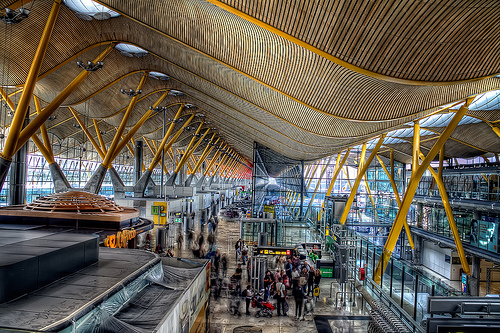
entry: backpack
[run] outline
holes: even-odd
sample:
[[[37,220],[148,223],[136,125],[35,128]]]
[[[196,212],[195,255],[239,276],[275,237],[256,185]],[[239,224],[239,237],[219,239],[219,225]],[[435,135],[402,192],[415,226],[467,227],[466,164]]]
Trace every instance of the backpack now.
[[[284,284],[282,283],[281,283],[276,286],[277,295],[280,297],[285,297],[286,295],[286,289]]]

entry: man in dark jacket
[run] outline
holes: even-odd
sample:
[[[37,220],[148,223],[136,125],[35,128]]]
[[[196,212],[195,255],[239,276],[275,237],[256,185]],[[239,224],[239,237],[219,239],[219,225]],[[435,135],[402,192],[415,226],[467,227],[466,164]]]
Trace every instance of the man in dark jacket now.
[[[311,296],[310,293],[311,295],[313,291],[313,287],[315,275],[315,271],[313,267],[310,267],[308,274],[308,282],[307,280],[308,287],[307,292],[307,296]]]
[[[304,289],[300,286],[298,285],[293,287],[293,294],[295,301],[296,305],[295,316],[295,320],[299,320],[302,314],[303,303],[305,296]]]

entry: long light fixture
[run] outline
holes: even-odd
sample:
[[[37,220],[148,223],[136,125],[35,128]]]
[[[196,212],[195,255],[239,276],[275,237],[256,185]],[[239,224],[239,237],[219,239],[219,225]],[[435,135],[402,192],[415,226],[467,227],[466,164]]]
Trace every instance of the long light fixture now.
[[[127,90],[122,88],[121,91],[121,93],[126,95],[130,97],[133,97],[142,93],[142,91],[141,89],[135,90],[131,89]]]
[[[5,8],[5,14],[0,14],[0,19],[6,23],[8,24],[12,24],[21,22],[23,19],[27,18],[30,12],[30,10],[23,8],[19,8],[18,10],[14,10],[7,8]]]
[[[102,61],[98,61],[95,65],[92,61],[88,61],[86,65],[83,61],[77,61],[77,66],[87,71],[92,72],[96,71],[102,68],[104,64]]]

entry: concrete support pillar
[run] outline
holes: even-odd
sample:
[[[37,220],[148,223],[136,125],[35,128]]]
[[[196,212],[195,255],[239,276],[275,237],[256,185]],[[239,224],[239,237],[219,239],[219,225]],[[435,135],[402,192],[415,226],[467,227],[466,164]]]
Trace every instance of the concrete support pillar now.
[[[139,140],[135,140],[134,159],[134,183],[138,183],[136,182],[141,178],[142,174],[143,156],[143,141]]]
[[[472,270],[471,275],[469,279],[470,293],[471,296],[479,296],[480,276],[480,261],[481,261],[480,257],[474,256],[472,262]]]
[[[27,169],[27,165],[28,141],[21,147],[13,157],[11,166],[9,194],[9,205],[21,205],[26,203],[26,191]],[[29,124],[29,107],[23,124],[23,128]]]
[[[58,162],[55,162],[51,164],[50,163],[49,167],[53,181],[54,187],[54,191],[57,193],[67,191],[71,189],[71,186],[57,163]]]
[[[90,193],[98,194],[102,185],[103,182],[108,169],[101,164],[100,164],[94,173],[88,181],[83,190]]]

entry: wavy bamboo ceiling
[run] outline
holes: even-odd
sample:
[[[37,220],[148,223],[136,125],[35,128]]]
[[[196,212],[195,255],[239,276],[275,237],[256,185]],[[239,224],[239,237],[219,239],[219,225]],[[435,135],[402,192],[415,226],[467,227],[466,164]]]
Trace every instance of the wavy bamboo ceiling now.
[[[81,71],[74,62],[92,60],[111,42],[132,44],[146,51],[141,57],[127,57],[115,49],[104,59],[104,68],[91,74],[55,113],[56,119],[46,123],[48,130],[62,140],[71,137],[84,144],[87,140],[67,107],[74,107],[95,137],[92,119],[97,119],[106,143],[111,141],[130,98],[120,93],[120,89],[135,89],[145,70],[167,74],[168,81],[148,77],[128,126],[133,126],[155,101],[167,90],[182,91],[180,96],[169,95],[160,105],[168,107],[168,117],[173,117],[180,103],[194,104],[197,110],[182,111],[203,113],[205,117],[229,146],[251,162],[253,142],[257,142],[288,158],[314,160],[368,140],[381,133],[407,127],[411,121],[434,112],[441,106],[500,87],[500,42],[500,4],[496,1],[383,2],[363,1],[236,1],[194,0],[172,1],[143,0],[137,1],[103,0],[98,2],[122,15],[105,21],[81,19],[65,5],[61,8],[35,91],[44,107]],[[17,24],[0,23],[0,66],[2,87],[21,86],[24,82],[52,4],[51,0],[38,0],[24,5],[32,10],[29,17]],[[482,121],[459,126],[445,148],[445,155],[452,157],[472,156],[498,151],[500,138]],[[157,115],[147,121],[134,138],[161,140],[162,117]],[[395,149],[396,158],[405,162],[411,160],[411,145],[403,140],[384,145]],[[468,112],[493,124],[500,118],[499,111],[479,107]],[[0,125],[8,125],[7,109],[3,106]],[[0,9],[17,2],[12,1],[0,1]],[[177,149],[191,140],[181,138]],[[430,138],[421,145],[430,147],[434,140]],[[8,93],[13,93],[19,88],[6,88]],[[16,103],[20,93],[10,96]],[[436,136],[444,128],[435,127]]]

